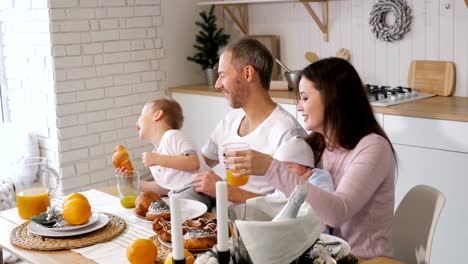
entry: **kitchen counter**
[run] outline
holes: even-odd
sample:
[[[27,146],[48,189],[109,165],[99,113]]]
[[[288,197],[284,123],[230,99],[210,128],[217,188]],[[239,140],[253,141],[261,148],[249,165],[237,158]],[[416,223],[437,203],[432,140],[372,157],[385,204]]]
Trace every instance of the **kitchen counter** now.
[[[468,97],[448,97],[437,96],[416,101],[392,106],[386,107],[373,107],[376,113],[405,116],[457,121],[468,122]],[[169,87],[168,90],[172,93],[180,93],[224,97],[224,95],[213,87],[202,84],[198,85],[193,85],[174,87]],[[292,91],[270,91],[270,95],[276,103],[296,104],[296,94]]]

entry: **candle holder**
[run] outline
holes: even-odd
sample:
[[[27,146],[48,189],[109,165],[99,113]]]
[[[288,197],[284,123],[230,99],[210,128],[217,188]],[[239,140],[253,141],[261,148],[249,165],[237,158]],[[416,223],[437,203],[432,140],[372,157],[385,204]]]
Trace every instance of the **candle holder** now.
[[[225,251],[220,251],[216,250],[216,257],[218,261],[218,264],[229,264],[230,262],[230,252],[229,250]]]
[[[181,260],[175,260],[173,257],[172,262],[174,264],[186,264],[186,259],[185,258]]]

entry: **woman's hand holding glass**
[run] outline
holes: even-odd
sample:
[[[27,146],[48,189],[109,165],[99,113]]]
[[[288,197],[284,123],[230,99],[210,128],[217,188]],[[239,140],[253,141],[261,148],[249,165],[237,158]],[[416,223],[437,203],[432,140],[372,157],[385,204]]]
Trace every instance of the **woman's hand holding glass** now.
[[[233,173],[233,176],[239,177],[245,175],[251,175],[264,176],[271,164],[273,159],[270,155],[259,152],[251,149],[242,150],[226,152],[224,162],[227,168],[234,170],[239,170],[239,173]]]

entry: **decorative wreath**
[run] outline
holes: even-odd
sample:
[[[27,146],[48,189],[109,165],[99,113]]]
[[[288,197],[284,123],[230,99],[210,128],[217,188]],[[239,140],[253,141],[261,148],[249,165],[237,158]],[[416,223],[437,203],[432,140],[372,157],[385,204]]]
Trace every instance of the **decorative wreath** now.
[[[372,28],[372,32],[376,35],[377,39],[384,41],[391,42],[399,40],[403,38],[404,34],[406,34],[410,29],[411,22],[412,18],[411,14],[412,12],[411,8],[408,6],[405,0],[380,0],[373,5],[370,15],[369,23]],[[395,23],[392,25],[388,25],[385,21],[387,14],[391,12],[395,17]]]

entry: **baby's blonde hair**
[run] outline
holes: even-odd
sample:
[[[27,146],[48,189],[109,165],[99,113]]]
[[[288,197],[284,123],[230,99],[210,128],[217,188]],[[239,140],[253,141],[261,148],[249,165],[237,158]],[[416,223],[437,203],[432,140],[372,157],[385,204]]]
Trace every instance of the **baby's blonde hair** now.
[[[166,120],[169,125],[172,129],[181,129],[184,121],[183,112],[182,108],[178,102],[172,99],[167,97],[156,99],[149,101],[144,104],[151,107],[153,112],[160,110],[162,110]]]

